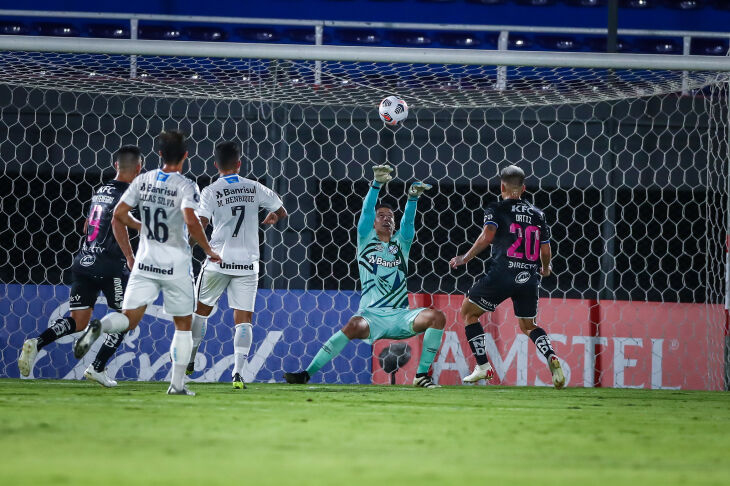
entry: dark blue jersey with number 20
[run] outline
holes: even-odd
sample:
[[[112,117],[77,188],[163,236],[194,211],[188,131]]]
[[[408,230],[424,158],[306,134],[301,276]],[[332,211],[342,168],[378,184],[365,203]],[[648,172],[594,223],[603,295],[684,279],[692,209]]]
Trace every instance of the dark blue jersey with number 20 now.
[[[540,244],[551,242],[550,228],[546,222],[544,213],[532,204],[521,199],[506,199],[488,205],[485,211],[484,226],[491,225],[496,228],[496,234],[492,243],[492,251],[490,261],[489,272],[508,272],[513,275],[527,271],[530,276],[540,272]]]

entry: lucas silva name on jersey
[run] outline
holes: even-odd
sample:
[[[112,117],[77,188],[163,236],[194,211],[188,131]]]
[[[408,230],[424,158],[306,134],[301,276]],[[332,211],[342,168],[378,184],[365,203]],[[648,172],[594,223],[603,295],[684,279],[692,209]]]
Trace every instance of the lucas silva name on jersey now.
[[[177,189],[171,190],[164,187],[156,187],[152,185],[147,185],[143,182],[140,187],[140,201],[153,203],[170,207],[175,207],[175,203],[174,199],[178,194]]]

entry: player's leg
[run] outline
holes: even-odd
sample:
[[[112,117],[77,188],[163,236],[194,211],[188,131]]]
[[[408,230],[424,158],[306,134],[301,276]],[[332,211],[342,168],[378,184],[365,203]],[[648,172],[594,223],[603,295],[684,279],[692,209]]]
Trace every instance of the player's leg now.
[[[234,366],[232,372],[233,387],[237,389],[245,389],[244,375],[253,338],[252,329],[252,321],[258,283],[258,274],[232,277],[227,288],[227,292],[229,304],[234,310],[234,320],[235,326],[233,342],[234,348]]]
[[[501,283],[495,281],[490,274],[476,281],[467,293],[462,304],[460,315],[465,326],[465,335],[476,361],[476,365],[472,373],[463,378],[464,383],[474,383],[483,379],[489,381],[494,378],[494,372],[488,360],[486,350],[486,336],[479,319],[486,312],[493,312],[499,304],[506,298],[499,290]]]
[[[175,327],[175,332],[171,343],[170,352],[172,363],[172,373],[170,385],[167,391],[168,394],[191,395],[196,395],[186,387],[184,382],[186,369],[190,360],[193,346],[193,340],[191,331],[193,311],[195,307],[195,294],[192,276],[171,280],[161,280],[160,284],[163,294],[165,312],[172,316]]]
[[[440,347],[444,329],[446,322],[446,318],[443,312],[433,309],[424,309],[417,314],[412,324],[412,328],[415,333],[419,333],[424,332],[423,345],[415,379],[414,380],[414,385],[426,388],[433,388],[438,387],[431,379],[428,372]]]
[[[343,328],[328,339],[305,370],[297,373],[285,373],[285,378],[288,383],[296,383],[303,384],[308,382],[312,375],[318,371],[340,353],[349,342],[353,339],[367,339],[370,334],[370,327],[368,321],[361,316],[353,316]]]
[[[22,376],[29,376],[38,353],[45,346],[63,337],[85,329],[89,322],[97,296],[100,290],[100,280],[73,272],[72,277],[72,282],[70,290],[70,316],[63,317],[55,320],[53,324],[39,335],[24,341],[18,361],[18,366]]]
[[[74,354],[77,359],[81,359],[87,352],[102,332],[109,334],[114,333],[121,333],[136,328],[144,315],[147,305],[153,302],[158,296],[160,289],[159,281],[139,275],[133,272],[130,277],[125,291],[122,305],[123,311],[109,313],[99,320],[92,320],[86,329],[74,344]]]
[[[562,389],[565,385],[565,379],[560,362],[552,347],[549,337],[544,329],[536,325],[535,319],[537,318],[539,277],[536,277],[534,283],[529,283],[524,285],[517,294],[512,297],[514,310],[521,331],[529,337],[546,359],[551,372],[554,385],[556,389]]]
[[[127,332],[125,331],[121,333],[111,333],[106,335],[102,345],[91,365],[85,370],[84,375],[86,379],[94,381],[105,387],[114,387],[118,384],[114,379],[109,377],[105,371],[108,361],[121,345]],[[103,290],[109,309],[121,312],[125,290],[127,286],[129,275],[123,274],[106,280]]]
[[[229,282],[231,277],[217,272],[213,272],[204,267],[200,272],[196,285],[195,291],[197,296],[197,302],[195,311],[193,314],[191,328],[193,344],[190,360],[186,369],[186,375],[192,375],[195,370],[194,363],[197,352],[207,329],[207,320],[213,311],[219,299]]]

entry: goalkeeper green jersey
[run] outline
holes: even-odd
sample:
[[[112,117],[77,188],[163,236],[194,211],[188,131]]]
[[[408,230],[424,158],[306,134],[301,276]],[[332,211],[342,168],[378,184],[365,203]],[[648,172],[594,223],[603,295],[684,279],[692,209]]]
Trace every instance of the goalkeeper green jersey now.
[[[417,198],[409,198],[399,225],[399,229],[387,244],[379,239],[373,226],[375,219],[375,208],[380,188],[379,183],[373,183],[364,201],[363,208],[358,225],[358,266],[362,292],[360,308],[384,308],[399,309],[408,308],[407,282],[408,258],[415,233],[414,221],[417,203]]]

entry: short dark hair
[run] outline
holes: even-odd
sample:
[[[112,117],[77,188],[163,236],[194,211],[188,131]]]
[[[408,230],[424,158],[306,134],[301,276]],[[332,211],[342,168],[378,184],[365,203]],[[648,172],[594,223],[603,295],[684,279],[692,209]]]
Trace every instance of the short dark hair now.
[[[124,145],[115,153],[115,159],[118,165],[118,170],[123,171],[134,170],[140,162],[141,157],[141,152],[138,146],[134,145]]]
[[[187,151],[186,135],[178,130],[167,130],[162,132],[161,132],[157,139],[158,150],[161,154],[163,161],[166,163],[177,165],[182,161]]]
[[[241,158],[241,149],[239,143],[232,141],[227,141],[219,144],[215,147],[215,158],[219,168],[223,170],[228,170],[236,168],[236,164]]]
[[[510,186],[516,187],[520,187],[524,184],[525,176],[525,172],[520,168],[515,165],[511,165],[504,168],[500,173],[500,181]]]
[[[391,205],[387,203],[378,203],[375,208],[376,213],[379,209],[384,208],[386,208],[390,210],[394,213],[395,213],[395,210],[392,205]]]

